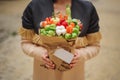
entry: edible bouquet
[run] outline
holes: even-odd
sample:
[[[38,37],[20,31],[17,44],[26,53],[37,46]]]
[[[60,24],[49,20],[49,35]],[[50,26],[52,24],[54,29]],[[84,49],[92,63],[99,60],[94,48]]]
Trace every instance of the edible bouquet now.
[[[47,17],[45,20],[40,22],[39,37],[40,35],[41,41],[43,43],[39,44],[47,48],[48,50],[50,59],[56,64],[56,70],[62,71],[69,70],[70,68],[69,64],[71,61],[73,57],[73,50],[74,52],[73,46],[77,37],[78,37],[80,33],[82,28],[82,24],[80,20],[76,19],[72,19],[71,16],[71,11],[69,6],[67,6],[66,9],[66,15],[61,14],[60,12],[55,14],[54,13],[52,17]]]

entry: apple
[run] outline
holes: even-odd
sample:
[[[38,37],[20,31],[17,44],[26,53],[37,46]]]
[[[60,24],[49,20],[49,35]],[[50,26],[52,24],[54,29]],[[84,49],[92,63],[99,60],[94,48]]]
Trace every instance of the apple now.
[[[69,25],[71,22],[71,20],[69,19],[66,21]]]
[[[49,30],[48,33],[48,35],[55,36],[55,32],[51,30]]]
[[[47,35],[47,32],[45,30],[41,32],[41,35]]]
[[[77,34],[79,33],[79,29],[77,28],[73,28],[73,32]]]
[[[56,27],[56,25],[55,24],[51,24],[50,27]]]
[[[78,24],[78,20],[76,19],[72,19],[72,23],[73,22],[77,25]]]
[[[78,28],[76,29],[80,30],[80,26],[78,25],[76,25],[75,28]]]
[[[46,31],[50,30],[50,25],[46,25],[45,28]]]
[[[76,38],[78,36],[77,33],[72,33],[72,38]]]
[[[66,33],[65,35],[65,39],[71,39],[72,35],[70,33]]]

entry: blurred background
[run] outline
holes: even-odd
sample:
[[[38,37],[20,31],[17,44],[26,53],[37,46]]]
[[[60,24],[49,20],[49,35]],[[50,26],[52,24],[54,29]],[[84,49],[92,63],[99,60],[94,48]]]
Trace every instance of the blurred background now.
[[[33,59],[25,55],[22,51],[20,45],[20,37],[17,33],[18,29],[21,25],[21,19],[22,13],[25,8],[30,1],[31,0],[0,0],[0,80],[32,80],[33,60]],[[94,4],[96,8],[100,18],[100,22],[101,30],[103,37],[101,44],[101,50],[100,54],[96,57],[86,62],[85,73],[86,80],[120,80],[120,42],[119,44],[120,38],[120,0],[91,0],[93,4]]]

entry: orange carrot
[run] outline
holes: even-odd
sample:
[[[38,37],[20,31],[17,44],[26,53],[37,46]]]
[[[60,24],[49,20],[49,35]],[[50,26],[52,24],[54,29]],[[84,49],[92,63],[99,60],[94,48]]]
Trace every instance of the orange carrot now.
[[[66,21],[68,19],[68,15],[65,15],[64,18]]]
[[[42,24],[43,28],[44,27],[47,25],[47,21],[43,21]]]
[[[75,23],[73,22],[71,22],[70,25],[74,28],[75,27]]]
[[[67,33],[70,33],[71,34],[73,30],[73,28],[70,24],[67,28],[66,26]]]
[[[62,13],[58,13],[60,14],[58,15],[61,21],[63,18],[63,17]]]

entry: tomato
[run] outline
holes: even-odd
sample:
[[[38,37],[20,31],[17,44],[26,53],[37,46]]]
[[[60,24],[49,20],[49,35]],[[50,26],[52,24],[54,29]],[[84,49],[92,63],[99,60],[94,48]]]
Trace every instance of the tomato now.
[[[83,28],[83,24],[81,23],[79,25],[81,30]]]
[[[59,26],[61,25],[59,21],[56,25]]]
[[[45,20],[48,22],[49,20],[48,16]]]
[[[66,19],[61,19],[60,22],[61,25],[65,20]]]
[[[61,23],[63,24],[62,25],[66,28],[68,25],[69,24],[65,21]]]

